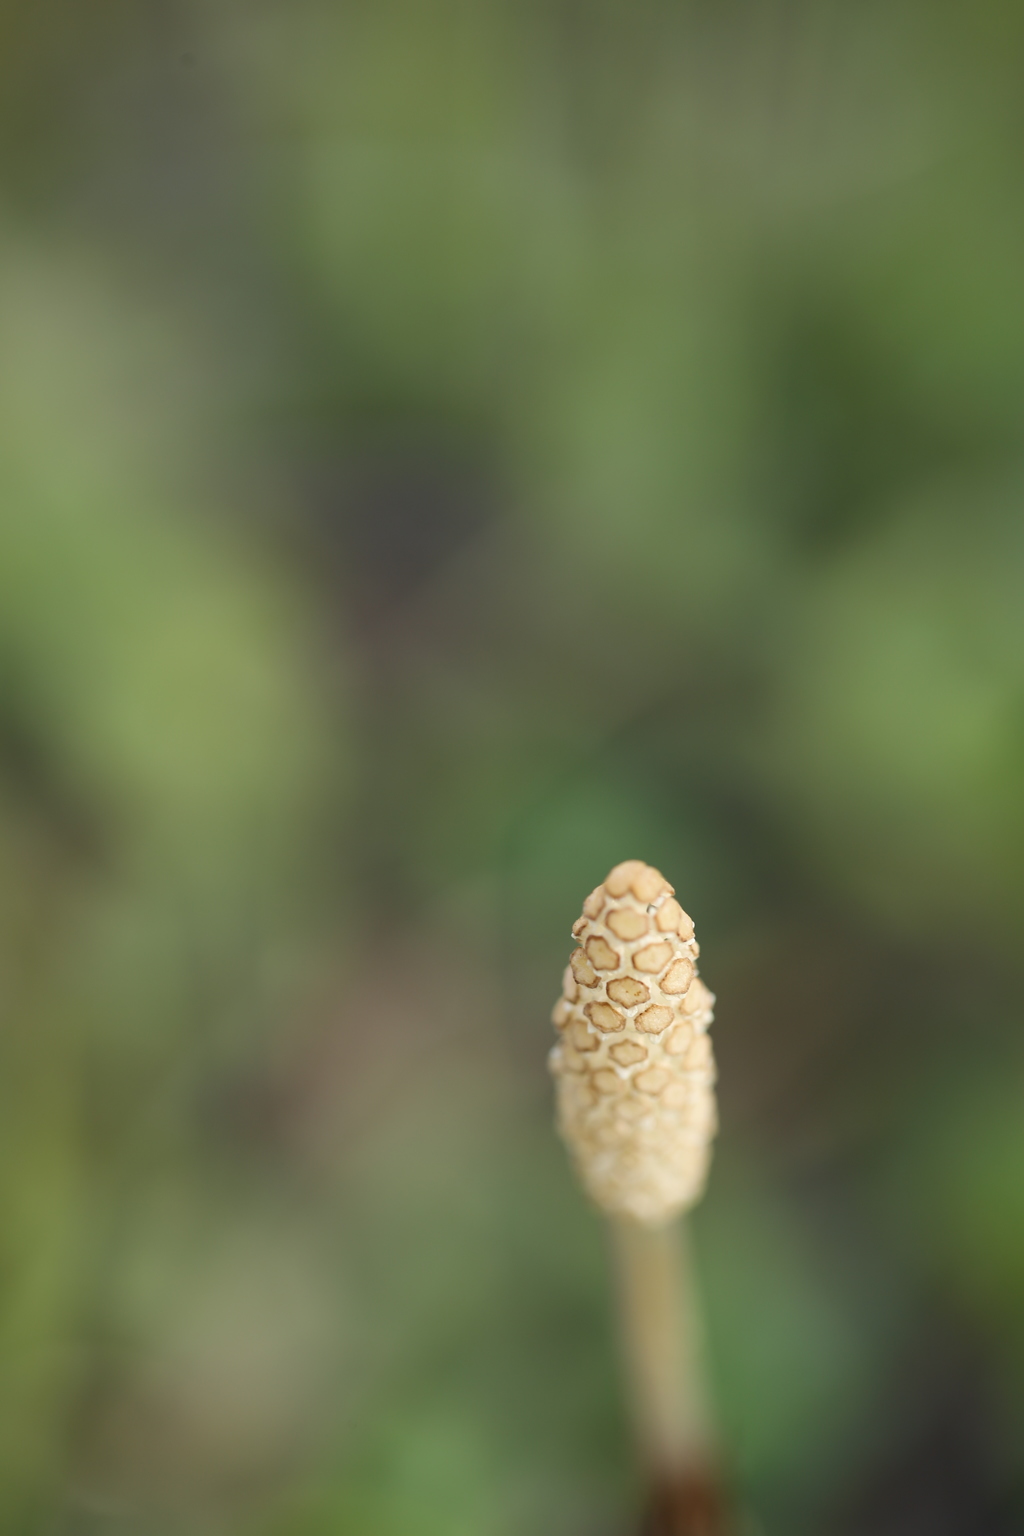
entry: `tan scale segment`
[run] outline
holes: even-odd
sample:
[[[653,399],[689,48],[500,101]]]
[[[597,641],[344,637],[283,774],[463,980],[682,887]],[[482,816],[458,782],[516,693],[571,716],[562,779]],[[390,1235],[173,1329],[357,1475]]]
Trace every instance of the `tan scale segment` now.
[[[607,994],[615,1002],[627,1008],[635,1007],[650,1000],[649,986],[634,977],[624,976],[611,979],[607,982]]]
[[[698,1035],[692,1041],[686,1053],[685,1061],[688,1067],[698,1068],[708,1065],[712,1058],[711,1045],[708,1036]]]
[[[642,948],[634,952],[632,959],[633,966],[637,971],[647,974],[658,974],[664,970],[673,956],[673,949],[670,941],[663,941]]]
[[[603,936],[597,935],[587,939],[586,946],[586,954],[594,968],[598,970],[611,970],[618,969],[620,961],[619,953],[611,946]]]
[[[694,975],[694,965],[692,960],[688,958],[682,958],[675,961],[668,969],[661,982],[662,991],[671,995],[685,993],[691,985]]]
[[[603,1032],[616,1032],[621,1030],[625,1027],[626,1021],[625,1015],[606,1002],[593,1001],[586,1004],[584,1010],[587,1017],[594,1026]]]
[[[575,1019],[572,1024],[568,1033],[574,1048],[580,1052],[590,1052],[598,1049],[599,1041],[590,1029],[581,1020]]]
[[[629,860],[618,865],[609,873],[604,882],[604,891],[613,898],[623,897],[629,891],[632,880],[641,876],[648,867],[640,860]]]
[[[629,1067],[647,1059],[647,1047],[632,1039],[627,1039],[616,1043],[610,1047],[609,1054],[616,1063],[623,1067]]]
[[[692,923],[660,872],[634,859],[616,867],[588,897],[572,933],[581,946],[573,952],[553,1018],[562,1035],[550,1056],[557,1089],[559,1125],[590,1195],[605,1210],[657,1225],[692,1204],[703,1190],[717,1120],[714,1093],[715,1068],[708,1031],[714,999],[696,973],[697,946]]]
[[[618,1092],[622,1084],[617,1073],[612,1068],[603,1068],[593,1073],[592,1082],[599,1093],[606,1095]]]
[[[659,908],[656,917],[656,926],[659,931],[679,933],[682,920],[685,916],[679,902],[672,897],[668,897]]]
[[[593,986],[597,981],[597,975],[583,950],[578,950],[571,956],[570,964],[575,981],[582,985]]]
[[[637,1028],[648,1034],[660,1034],[674,1022],[675,1015],[670,1007],[659,1005],[652,1005],[639,1013],[634,1020]]]
[[[677,1056],[685,1054],[690,1045],[693,1035],[691,1026],[685,1020],[679,1022],[667,1035],[663,1043],[664,1049],[669,1056]]]
[[[646,1094],[656,1095],[661,1093],[667,1086],[670,1080],[670,1074],[665,1068],[654,1066],[637,1075],[635,1082],[636,1087]]]
[[[628,941],[636,939],[648,933],[649,921],[646,914],[627,908],[610,912],[607,920],[609,927],[618,938]]]
[[[685,996],[681,1001],[680,1010],[692,1020],[704,1015],[710,1023],[714,999],[697,975],[693,981]]]
[[[631,882],[632,893],[640,900],[646,903],[653,903],[660,895],[673,895],[673,889],[658,870],[643,864],[640,871]]]
[[[579,1073],[585,1071],[585,1063],[583,1059],[571,1044],[565,1044],[562,1053],[563,1067],[570,1072]]]

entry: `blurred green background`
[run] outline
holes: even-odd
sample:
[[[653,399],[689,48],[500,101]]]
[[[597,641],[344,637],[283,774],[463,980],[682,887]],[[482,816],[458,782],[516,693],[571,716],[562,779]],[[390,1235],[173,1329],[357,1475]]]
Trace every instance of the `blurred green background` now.
[[[607,0],[159,0],[2,0],[0,51],[0,1529],[30,1536],[627,1536],[639,1495],[619,1399],[601,1225],[575,1188],[551,1126],[547,1023],[582,897],[622,857],[661,866],[698,922],[705,978],[717,994],[722,1128],[709,1194],[694,1223],[716,1390],[738,1487],[766,1536],[1001,1536],[1024,1529],[1024,117],[1024,13],[1009,4]]]

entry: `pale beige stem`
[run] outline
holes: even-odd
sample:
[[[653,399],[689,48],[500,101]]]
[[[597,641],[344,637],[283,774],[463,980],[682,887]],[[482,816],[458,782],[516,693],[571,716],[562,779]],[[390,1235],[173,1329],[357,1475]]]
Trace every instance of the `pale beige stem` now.
[[[650,1227],[623,1217],[610,1222],[615,1252],[626,1373],[640,1452],[654,1478],[672,1478],[707,1470],[715,1459],[711,1418],[704,1388],[702,1331],[686,1233],[682,1221]]]

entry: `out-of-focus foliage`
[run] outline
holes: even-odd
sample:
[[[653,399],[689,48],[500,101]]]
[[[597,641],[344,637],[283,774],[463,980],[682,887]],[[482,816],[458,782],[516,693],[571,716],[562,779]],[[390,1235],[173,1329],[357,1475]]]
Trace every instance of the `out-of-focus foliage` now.
[[[582,895],[622,856],[656,861],[696,917],[717,1009],[723,1132],[709,1195],[695,1222],[716,1390],[741,1497],[769,1536],[1012,1533],[1024,1519],[1024,1068],[1020,934],[1024,908],[1024,203],[1017,149],[1024,25],[1004,4],[551,4],[184,0],[153,7],[4,2],[0,17],[0,1499],[4,1529],[82,1536],[612,1536],[629,1528],[636,1492],[617,1384],[600,1225],[583,1206],[550,1128],[547,1016]]]

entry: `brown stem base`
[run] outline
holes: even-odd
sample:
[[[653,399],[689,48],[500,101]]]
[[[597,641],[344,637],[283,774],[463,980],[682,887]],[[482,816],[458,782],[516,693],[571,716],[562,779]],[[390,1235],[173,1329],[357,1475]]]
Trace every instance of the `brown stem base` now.
[[[640,1536],[734,1536],[734,1529],[721,1488],[711,1476],[686,1474],[673,1481],[658,1485],[654,1490],[640,1530]]]

